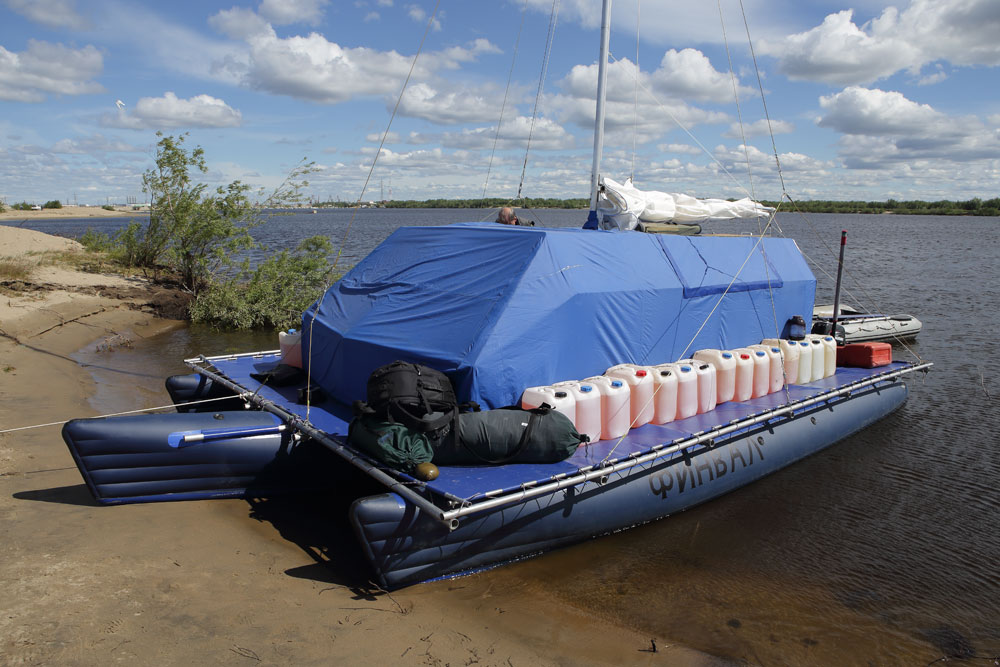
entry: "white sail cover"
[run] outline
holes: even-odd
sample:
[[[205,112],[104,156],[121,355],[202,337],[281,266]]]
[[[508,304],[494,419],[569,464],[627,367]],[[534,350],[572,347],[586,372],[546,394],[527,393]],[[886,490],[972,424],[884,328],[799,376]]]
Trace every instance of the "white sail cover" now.
[[[602,178],[603,187],[598,202],[598,212],[602,229],[634,230],[639,222],[698,223],[712,218],[719,219],[750,218],[770,215],[775,209],[746,198],[735,201],[716,199],[700,199],[684,194],[637,190],[628,178],[623,185],[609,178]]]

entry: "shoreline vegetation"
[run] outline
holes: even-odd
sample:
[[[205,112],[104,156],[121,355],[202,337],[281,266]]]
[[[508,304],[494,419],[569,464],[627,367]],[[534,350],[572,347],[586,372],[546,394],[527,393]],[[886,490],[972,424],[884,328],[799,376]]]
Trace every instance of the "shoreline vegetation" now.
[[[855,201],[809,200],[795,202],[760,200],[763,205],[777,207],[786,212],[859,214],[891,214],[959,216],[1000,216],[1000,197],[986,200],[976,198],[965,201],[899,201],[892,199],[885,201]],[[479,198],[475,199],[446,199],[377,201],[363,203],[362,207],[375,208],[459,208],[484,209],[506,206],[527,209],[588,209],[590,199],[524,198],[519,199]],[[354,202],[313,202],[312,208],[351,208],[355,206]]]

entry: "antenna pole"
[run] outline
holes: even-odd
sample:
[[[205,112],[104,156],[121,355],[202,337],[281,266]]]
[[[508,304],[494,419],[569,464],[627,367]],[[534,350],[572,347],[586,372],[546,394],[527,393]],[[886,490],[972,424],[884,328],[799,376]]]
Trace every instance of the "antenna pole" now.
[[[847,230],[842,230],[842,234],[840,248],[837,277],[835,290],[831,328],[830,333],[836,342],[836,327],[839,311],[840,293],[847,233]]]
[[[590,209],[587,221],[584,226],[585,229],[598,229],[597,211],[597,205],[604,132],[607,65],[609,49],[611,0],[603,0],[601,31],[600,54],[598,65],[598,79],[595,126],[593,159],[591,181],[591,190]]]

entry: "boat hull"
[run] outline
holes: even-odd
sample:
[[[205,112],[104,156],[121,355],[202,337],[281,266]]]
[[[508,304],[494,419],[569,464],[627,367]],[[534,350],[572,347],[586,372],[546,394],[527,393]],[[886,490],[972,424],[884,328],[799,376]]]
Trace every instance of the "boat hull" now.
[[[266,411],[242,411],[154,414],[72,420],[63,426],[63,437],[89,489],[100,504],[111,504],[235,497],[281,493],[294,485],[292,476],[298,463],[290,432],[277,430],[282,422]],[[235,435],[182,446],[171,445],[172,434],[199,431],[217,433],[229,428]]]
[[[390,492],[356,500],[350,511],[352,523],[383,587],[395,588],[445,576],[458,575],[662,518],[732,491],[829,446],[891,413],[904,403],[908,394],[904,383],[897,381],[869,388],[834,402],[821,404],[775,424],[764,425],[734,437],[669,455],[650,464],[613,473],[602,483],[588,483],[465,518],[454,530]]]

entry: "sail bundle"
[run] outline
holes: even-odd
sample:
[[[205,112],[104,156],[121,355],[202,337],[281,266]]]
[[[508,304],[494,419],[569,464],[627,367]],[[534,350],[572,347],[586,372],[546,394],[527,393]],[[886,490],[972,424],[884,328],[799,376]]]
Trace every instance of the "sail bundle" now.
[[[622,184],[608,178],[603,178],[598,208],[601,228],[606,229],[633,230],[641,223],[695,223],[713,219],[753,218],[768,215],[776,210],[747,198],[734,201],[715,199],[701,199],[685,194],[638,190],[629,178]]]

